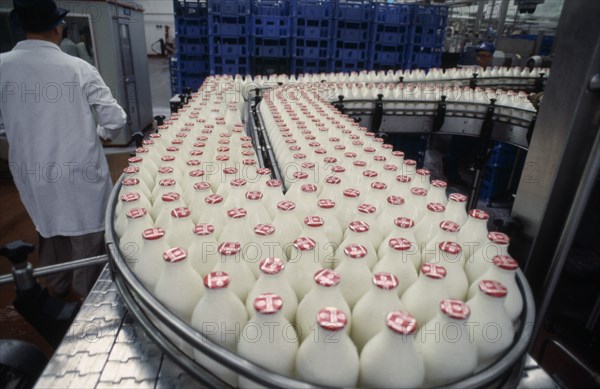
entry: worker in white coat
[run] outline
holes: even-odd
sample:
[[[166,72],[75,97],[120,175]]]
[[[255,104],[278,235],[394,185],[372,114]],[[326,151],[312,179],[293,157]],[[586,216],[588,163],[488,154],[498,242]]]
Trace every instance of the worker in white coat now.
[[[62,36],[63,20],[68,11],[57,7],[53,0],[14,0],[14,13],[26,34],[27,39],[18,43],[11,51],[0,55],[0,118],[9,143],[9,166],[21,199],[33,221],[39,234],[39,252],[41,264],[46,265],[98,255],[105,253],[104,232],[104,214],[112,187],[107,161],[99,138],[110,139],[126,124],[126,114],[116,101],[96,69],[85,61],[62,52],[59,46]],[[97,267],[46,277],[46,284],[55,295],[65,295],[71,290],[83,297],[89,292],[101,269]]]

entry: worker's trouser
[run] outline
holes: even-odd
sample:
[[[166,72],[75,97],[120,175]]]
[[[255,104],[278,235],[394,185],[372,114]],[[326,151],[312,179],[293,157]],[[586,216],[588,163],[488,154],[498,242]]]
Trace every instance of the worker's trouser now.
[[[106,252],[104,237],[104,231],[78,236],[54,236],[49,238],[39,237],[39,255],[41,264],[45,266],[105,254]],[[93,286],[101,271],[103,266],[97,264],[96,266],[86,267],[72,271],[64,272],[51,275],[45,277],[47,287],[51,288],[54,292],[61,295],[69,292],[69,288],[72,286],[74,292],[83,297],[87,296]]]

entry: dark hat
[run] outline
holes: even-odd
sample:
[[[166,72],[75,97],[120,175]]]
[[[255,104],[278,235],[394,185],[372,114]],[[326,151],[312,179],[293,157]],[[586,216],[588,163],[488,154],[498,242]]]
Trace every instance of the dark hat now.
[[[13,0],[14,8],[12,15],[16,14],[18,20],[25,31],[30,32],[41,32],[50,30],[57,26],[59,22],[63,20],[66,15],[69,11],[65,9],[57,7],[57,6],[54,0]]]

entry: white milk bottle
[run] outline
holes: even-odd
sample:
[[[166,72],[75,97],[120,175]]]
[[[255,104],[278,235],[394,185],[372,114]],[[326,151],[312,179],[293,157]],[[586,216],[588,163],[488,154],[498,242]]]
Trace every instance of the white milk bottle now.
[[[515,278],[518,265],[516,261],[509,256],[495,256],[492,261],[494,266],[489,269],[471,284],[468,293],[468,299],[472,298],[476,293],[479,282],[483,280],[492,280],[500,282],[506,287],[508,292],[504,304],[511,320],[515,323],[522,312],[523,306],[523,298]]]
[[[379,215],[379,219],[376,225],[382,239],[391,233],[394,227],[394,223],[395,219],[402,216],[406,217],[408,213],[408,209],[405,205],[405,202],[403,197],[395,195],[389,195],[386,199],[386,203]]]
[[[417,248],[418,252],[420,253],[419,247],[416,238],[414,234],[414,228],[415,224],[413,220],[409,218],[400,216],[402,217],[397,217],[394,221],[394,226],[391,232],[384,238],[382,242],[379,246],[377,252],[380,259],[392,249],[389,245],[390,240],[396,238],[396,239],[403,238],[411,242],[412,245]]]
[[[212,271],[224,272],[228,274],[231,279],[230,288],[238,297],[241,301],[245,301],[248,293],[252,287],[255,281],[254,275],[248,264],[243,259],[241,253],[241,246],[240,242],[231,241],[221,243],[218,247],[220,258]]]
[[[329,242],[333,243],[336,247],[340,244],[343,239],[343,230],[341,226],[336,217],[336,202],[330,199],[321,199],[317,201],[318,215],[324,221],[323,229],[326,235]]]
[[[193,268],[203,277],[210,273],[217,263],[220,257],[218,250],[218,243],[215,236],[215,228],[212,224],[204,223],[196,224],[193,229],[194,237],[193,241],[188,252],[188,257]]]
[[[492,258],[498,255],[508,255],[508,248],[510,241],[509,237],[505,234],[500,232],[489,232],[487,236],[487,242],[478,250],[471,257],[466,263],[465,269],[469,282],[471,283],[493,266]]]
[[[118,237],[121,237],[125,231],[128,223],[128,219],[126,215],[130,210],[134,208],[138,208],[151,209],[151,205],[149,201],[145,198],[141,197],[137,192],[127,192],[120,196],[120,201],[117,205],[115,211],[114,229]]]
[[[409,313],[401,311],[394,311],[389,313],[385,319],[384,328],[366,344],[360,355],[360,386],[376,388],[414,388],[422,386],[425,376],[425,366],[416,348],[414,336],[418,323]]]
[[[350,316],[351,310],[344,298],[339,286],[341,279],[340,275],[329,269],[320,269],[314,275],[314,281],[311,289],[299,302],[296,314],[296,321],[298,332],[300,339],[311,339],[311,334],[315,329],[315,319],[320,309],[324,306],[332,306],[341,310],[348,318],[348,324],[345,329],[350,332]]]
[[[417,187],[425,189],[428,191],[431,184],[430,181],[431,172],[427,169],[422,168],[424,169],[418,169],[415,171],[415,175],[413,180],[411,184],[411,188],[415,188]]]
[[[342,227],[348,226],[348,225],[352,220],[354,214],[354,210],[361,204],[360,191],[356,189],[350,188],[346,188],[342,193],[338,210],[337,217],[339,222]]]
[[[469,285],[464,268],[465,259],[463,255],[461,246],[455,242],[447,241],[443,241],[438,244],[438,248],[431,262],[443,266],[446,270],[446,282],[449,298],[465,301]]]
[[[489,216],[487,212],[477,209],[473,209],[468,212],[468,220],[462,225],[458,235],[458,242],[463,247],[464,255],[467,260],[479,249],[487,242],[487,236],[488,232],[487,227],[487,223]]]
[[[419,262],[420,258],[418,250],[409,240],[402,238],[391,238],[388,243],[390,250],[378,261],[373,269],[373,273],[387,272],[396,276],[399,284],[398,293],[401,296],[407,288],[417,281],[418,277],[417,270],[419,267]]]
[[[296,208],[295,212],[298,220],[302,222],[307,215],[313,215],[316,211],[316,204],[318,200],[318,187],[313,184],[303,184],[300,189],[300,193],[298,199],[296,203]]]
[[[124,179],[129,179],[136,178],[140,180],[140,185],[144,185],[150,192],[154,185],[154,180],[148,171],[142,170],[137,166],[127,166],[123,170]]]
[[[276,213],[272,223],[276,231],[276,238],[282,247],[287,258],[289,258],[294,241],[301,235],[302,227],[295,214],[296,204],[290,201],[285,200],[278,203],[277,202]]]
[[[259,267],[261,273],[252,288],[249,292],[246,301],[246,308],[251,315],[254,310],[253,305],[253,300],[261,294],[269,292],[277,294],[283,299],[284,303],[282,310],[283,314],[289,322],[293,323],[295,320],[298,301],[296,294],[285,276],[285,261],[276,257],[269,257],[262,260]]]
[[[253,303],[254,314],[242,330],[242,334],[236,350],[240,356],[262,367],[286,376],[292,376],[295,368],[296,355],[298,348],[298,338],[293,327],[283,314],[282,308],[287,303],[279,295],[272,293],[265,293],[256,297]],[[239,388],[252,388],[263,387],[244,377],[239,375]]]
[[[342,180],[340,177],[331,175],[325,178],[323,184],[323,188],[319,196],[320,199],[326,199],[334,201],[339,201],[342,191],[341,186]]]
[[[273,220],[277,212],[276,204],[282,201],[285,201],[285,197],[282,191],[282,185],[281,181],[277,180],[268,180],[265,187],[263,187],[263,195],[265,206],[270,215]]]
[[[274,226],[270,224],[259,224],[254,227],[254,233],[252,241],[249,244],[242,248],[243,257],[249,265],[256,277],[260,277],[260,263],[264,258],[275,257],[280,258],[285,261],[287,258],[283,251],[283,248],[274,235],[276,231]]]
[[[202,285],[202,278],[192,267],[187,257],[187,251],[179,247],[174,247],[166,250],[163,254],[165,264],[159,277],[154,290],[155,297],[160,301],[172,312],[184,321],[190,323],[194,308],[204,293],[204,288]]]
[[[405,198],[408,207],[410,211],[409,217],[415,221],[417,224],[425,214],[426,210],[426,200],[428,192],[425,188],[414,187],[410,189],[410,192],[407,198]]]
[[[461,227],[467,221],[468,217],[466,210],[467,196],[459,193],[453,193],[449,195],[445,213],[445,220],[449,220],[458,223]]]
[[[383,167],[383,169],[381,173],[380,181],[386,183],[390,189],[394,187],[395,186],[396,178],[397,174],[398,176],[398,168],[396,165],[387,163]]]
[[[421,252],[421,263],[432,262],[439,247],[439,244],[444,241],[448,241],[455,242],[458,236],[458,232],[460,228],[459,224],[449,220],[445,220],[439,223],[439,227],[436,234],[424,247]]]
[[[224,184],[220,185],[218,190],[216,193],[224,197],[225,199],[225,209],[239,208],[244,207],[246,202],[245,197],[247,190],[247,183],[245,179],[232,179],[228,184]]]
[[[402,301],[407,311],[411,313],[419,322],[425,323],[434,317],[438,311],[440,302],[444,299],[448,298],[448,294],[445,277],[446,277],[446,269],[442,266],[426,263],[421,266],[421,271],[418,280],[407,289],[402,296]]]
[[[352,320],[353,324],[351,332],[351,337],[359,350],[360,351],[368,341],[380,332],[385,328],[385,318],[391,311],[403,309],[403,305],[398,295],[397,291],[398,281],[395,275],[385,272],[378,272],[373,275],[372,280],[372,285],[362,298],[359,299],[354,308],[352,314]]]
[[[167,239],[171,246],[177,246],[183,248],[188,251],[194,240],[194,226],[189,208],[182,207],[172,209],[169,220],[165,228],[169,233]]]
[[[424,361],[426,374],[425,386],[436,386],[450,383],[472,374],[477,365],[477,347],[470,337],[470,331],[467,323],[470,313],[469,307],[461,301],[449,299],[445,299],[437,304],[438,309],[436,315],[422,327],[416,335],[417,347]]]
[[[204,208],[202,218],[199,222],[211,224],[215,227],[215,238],[219,239],[224,226],[227,222],[227,215],[226,210],[224,207],[224,200],[222,196],[215,194],[210,194],[204,198]]]
[[[383,182],[376,181],[376,182],[371,183],[370,187],[366,194],[366,201],[375,206],[379,210],[383,209],[387,202],[386,200],[388,195],[388,185]]]
[[[286,265],[286,269],[285,275],[291,285],[296,293],[299,301],[307,294],[314,284],[314,277],[315,273],[322,269],[321,262],[319,261],[318,252],[316,248],[316,243],[310,237],[300,237],[293,242],[288,262]]]
[[[415,180],[416,178],[417,163],[415,160],[409,159],[405,159],[403,160],[402,169],[402,174],[407,176],[411,178],[411,180]]]
[[[270,215],[266,209],[266,203],[264,203],[264,197],[262,192],[258,191],[248,191],[245,196],[246,199],[245,206],[248,213],[249,221],[250,225],[256,225],[261,223],[266,224],[270,223],[272,219]]]
[[[426,244],[432,239],[437,232],[438,226],[444,219],[445,206],[440,203],[428,203],[423,217],[420,222],[418,222],[415,228],[415,236],[420,248],[423,249]]]
[[[428,191],[427,199],[427,203],[439,203],[446,206],[448,199],[446,195],[447,183],[443,181],[439,180],[432,180],[430,187]]]
[[[304,171],[298,171],[294,172],[291,179],[286,178],[286,182],[287,190],[285,194],[285,199],[293,202],[297,204],[301,197],[302,197],[302,193],[301,189],[303,185],[310,183],[308,173]]]
[[[254,167],[248,166],[243,168],[242,175],[246,180],[250,182],[250,190],[255,191],[259,191],[263,192],[265,190],[267,183],[271,177],[271,169],[267,168],[263,168],[257,167],[254,176],[250,172]]]
[[[132,208],[126,213],[127,221],[127,225],[125,231],[119,240],[119,248],[124,257],[125,261],[129,263],[134,263],[138,262],[139,253],[143,243],[142,233],[147,229],[153,227],[153,223],[151,218],[144,208]]]
[[[210,272],[204,279],[205,293],[196,306],[192,314],[191,325],[209,339],[231,352],[235,352],[241,335],[241,331],[248,319],[248,315],[243,303],[231,290],[229,286],[231,280],[228,274],[221,272]],[[231,385],[237,385],[237,374],[195,349],[194,355],[197,362]]]
[[[311,238],[315,242],[318,255],[321,266],[325,268],[332,268],[334,263],[334,256],[337,246],[333,243],[329,241],[324,229],[324,222],[322,218],[318,216],[306,216],[304,219],[304,226],[301,235]]]
[[[171,192],[182,193],[182,188],[175,179],[169,179],[161,179],[158,184],[154,189],[152,193],[152,199],[153,203],[157,201],[162,195]]]
[[[164,229],[160,228],[148,228],[142,233],[143,243],[136,262],[133,263],[132,271],[149,291],[153,292],[159,278],[165,265],[162,255],[169,247],[166,241]]]
[[[253,241],[253,230],[248,220],[247,211],[243,208],[235,208],[227,210],[228,221],[224,230],[219,237],[219,242],[224,242],[228,241],[235,242],[239,242],[242,247],[246,247],[246,245]]]
[[[336,268],[336,272],[339,274],[343,281],[340,285],[343,297],[352,309],[358,300],[370,289],[372,274],[367,262],[366,261],[367,250],[364,246],[357,244],[350,244],[343,249],[345,258]]]
[[[364,260],[370,269],[374,267],[377,261],[377,252],[373,244],[373,238],[368,235],[370,227],[366,222],[360,221],[352,221],[349,225],[347,232],[346,230],[345,238],[337,249],[335,259],[336,257],[336,267],[345,260],[346,256],[344,253],[345,248],[350,245],[355,244],[361,245],[365,248],[366,252]]]
[[[471,310],[469,321],[477,325],[474,330],[474,340],[477,347],[478,363],[477,371],[483,370],[490,365],[508,349],[512,343],[514,338],[514,329],[513,324],[504,305],[507,294],[507,289],[499,282],[491,280],[481,280],[478,285],[478,289],[475,294],[467,303]]]
[[[316,328],[312,336],[300,344],[296,360],[296,375],[298,379],[318,385],[337,387],[356,387],[359,373],[359,357],[355,346],[344,329],[349,318],[343,311],[334,307],[323,307],[312,320],[317,322]]]
[[[184,199],[189,206],[192,212],[192,219],[195,223],[199,223],[203,218],[205,210],[206,210],[203,204],[205,197],[213,193],[210,186],[207,182],[195,182],[192,186],[186,193],[188,197],[187,200],[185,200],[186,196],[184,193]]]
[[[154,224],[161,226],[165,226],[169,225],[171,215],[172,211],[176,208],[186,207],[186,203],[182,200],[180,194],[173,192],[167,192],[160,197],[154,204],[151,211],[151,217],[157,222]]]
[[[406,199],[407,199],[410,193],[412,178],[406,175],[396,175],[395,182],[391,188],[391,192]]]
[[[121,182],[122,186],[119,193],[119,197],[129,192],[135,192],[141,195],[141,196],[149,201],[153,201],[151,192],[147,189],[145,185],[141,184],[139,179],[135,178],[125,179]]]

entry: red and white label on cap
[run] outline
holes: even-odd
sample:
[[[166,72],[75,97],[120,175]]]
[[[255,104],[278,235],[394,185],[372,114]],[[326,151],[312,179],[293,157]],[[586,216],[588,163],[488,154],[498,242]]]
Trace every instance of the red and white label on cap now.
[[[428,278],[437,279],[442,279],[446,276],[447,272],[445,268],[442,266],[429,263],[425,263],[421,265],[421,273],[428,277]]]
[[[175,160],[175,157],[171,155],[164,155],[161,157],[161,161],[166,162],[170,162]]]
[[[373,158],[374,161],[379,162],[384,162],[388,159],[384,156],[380,155],[375,155]]]
[[[466,320],[470,314],[470,310],[468,306],[463,302],[459,300],[451,299],[445,299],[440,302],[440,308],[443,313],[448,316],[454,319],[461,320]]]
[[[156,240],[164,236],[165,235],[165,231],[161,228],[157,227],[153,228],[149,228],[144,230],[142,234],[143,239],[148,240]]]
[[[223,242],[218,246],[218,250],[221,255],[228,256],[235,255],[239,253],[241,249],[241,244],[238,242]]]
[[[319,199],[317,202],[317,206],[320,208],[327,209],[331,209],[335,207],[336,205],[335,201],[328,199]]]
[[[487,236],[489,240],[496,244],[503,245],[508,245],[510,241],[510,238],[505,234],[501,232],[489,232]]]
[[[225,162],[229,160],[230,159],[228,155],[226,155],[220,154],[215,157],[215,160],[221,162]]]
[[[322,218],[318,216],[306,216],[304,219],[304,224],[310,227],[321,227],[325,224]]]
[[[508,292],[506,287],[501,283],[497,281],[493,280],[481,280],[478,286],[480,290],[488,296],[501,298],[506,296]]]
[[[365,144],[360,140],[355,140],[351,143],[355,146],[362,146]],[[351,137],[352,139],[352,136]]]
[[[312,162],[303,162],[301,165],[301,166],[303,169],[314,170],[316,165]]]
[[[427,205],[427,209],[430,211],[438,213],[444,212],[446,208],[445,207],[443,204],[439,203],[428,203]]]
[[[413,187],[415,188],[411,188],[411,194],[422,197],[427,196],[428,191],[426,189],[418,187]]]
[[[331,168],[331,171],[335,173],[342,173],[346,171],[346,169],[342,166],[336,165]]]
[[[197,142],[193,144],[193,147],[198,148],[202,148],[206,146],[206,143],[204,142]]]
[[[357,153],[353,152],[345,152],[344,155],[346,158],[355,158],[357,157]]]
[[[388,149],[386,150],[393,149],[393,145],[389,144],[385,144],[381,146],[384,149]]]
[[[399,217],[394,220],[394,224],[399,227],[402,228],[413,228],[415,223],[414,222],[412,219],[404,217]]]
[[[391,205],[403,205],[405,201],[404,200],[401,196],[397,196],[391,195],[387,197],[387,203]]]
[[[174,170],[172,167],[166,166],[162,166],[158,168],[158,173],[161,174],[170,174],[174,172]]]
[[[393,311],[388,314],[386,318],[386,324],[389,329],[399,334],[404,335],[408,335],[412,334],[416,331],[417,327],[417,320],[407,312],[399,311]]]
[[[316,244],[314,240],[308,237],[300,237],[294,241],[294,247],[301,251],[308,251],[313,250],[316,246]]]
[[[128,166],[123,169],[123,173],[126,174],[135,174],[140,172],[139,167],[135,166]]]
[[[445,181],[439,180],[433,180],[431,183],[432,186],[439,188],[445,188],[447,187],[447,183]]]
[[[346,146],[345,145],[341,145],[339,144],[334,146],[334,150],[340,151],[341,150],[345,150],[346,148]]]
[[[302,153],[297,153],[293,155],[293,158],[296,159],[304,159],[306,158],[306,154]]]
[[[363,245],[355,244],[351,244],[347,246],[346,246],[344,250],[345,255],[351,258],[356,259],[364,258],[367,254],[367,250]]]
[[[314,141],[309,143],[309,147],[316,148],[320,147],[322,145],[318,142],[314,142]]]
[[[191,150],[189,153],[190,156],[199,156],[203,155],[203,151],[202,150],[198,150],[194,149],[196,150]]]
[[[293,201],[284,200],[277,203],[277,208],[283,211],[290,211],[295,209],[296,208],[295,203],[291,202]]]
[[[173,202],[179,200],[181,197],[178,193],[174,192],[167,192],[161,196],[161,199],[166,202]]]
[[[209,289],[219,289],[224,288],[228,286],[230,282],[230,277],[226,272],[220,271],[211,272],[204,277],[203,280],[204,285]]]
[[[398,169],[399,168],[395,165],[389,164],[385,164],[383,168],[387,171],[397,171]]]
[[[416,166],[417,164],[418,163],[414,160],[410,159],[406,159],[402,162],[406,165],[411,166]]]
[[[376,207],[370,204],[364,203],[362,204],[360,204],[357,208],[360,213],[367,214],[373,214],[377,211]]]
[[[161,138],[161,134],[155,133],[151,134],[148,136],[153,139],[156,139]]]
[[[270,179],[272,180],[268,180],[266,183],[267,186],[273,188],[281,187],[282,186],[282,182],[280,180],[274,179]]]
[[[139,200],[141,196],[136,192],[129,192],[124,194],[120,197],[121,201],[126,202],[133,202]]]
[[[137,149],[136,147],[135,152],[138,154],[142,153],[140,154],[148,153],[149,151],[149,149],[148,148],[140,147],[138,148]],[[138,157],[133,157],[136,158],[140,158]]]
[[[368,232],[370,228],[370,227],[366,222],[360,221],[352,221],[349,225],[349,229],[354,232],[361,233]]]
[[[518,267],[518,263],[512,257],[504,255],[497,255],[492,258],[492,261],[494,265],[502,269],[507,270],[516,270]]]
[[[163,179],[159,180],[159,185],[162,187],[166,187],[175,186],[176,184],[176,180],[172,179],[168,178],[170,179]]]
[[[461,253],[462,249],[460,245],[458,243],[450,241],[443,241],[438,244],[439,249],[444,252],[450,254],[456,255]]]
[[[372,189],[377,190],[386,190],[388,185],[382,182],[374,182],[370,185]]]
[[[305,184],[301,186],[301,191],[304,193],[313,193],[317,191],[317,186],[313,184]]]
[[[335,176],[329,176],[325,179],[325,183],[330,184],[334,184],[336,185],[341,183],[341,179],[339,177]]]
[[[285,265],[283,260],[279,258],[273,257],[269,257],[263,259],[260,263],[259,269],[264,273],[270,275],[274,275],[280,273],[284,269]]]
[[[396,181],[400,183],[410,183],[412,180],[410,176],[403,175],[400,175],[396,176]]]
[[[340,140],[340,138],[336,137],[330,137],[329,140],[331,142],[339,142]]]
[[[297,143],[297,140],[292,138],[288,139],[286,139],[285,142],[287,144],[293,144]]]
[[[396,151],[392,151],[392,155],[398,157],[404,157],[405,155],[405,153],[401,151],[397,150]]]
[[[270,175],[271,173],[271,169],[267,168],[257,168],[256,173],[259,175]]]
[[[337,308],[331,307],[326,307],[317,312],[317,322],[321,328],[331,331],[338,331],[344,329],[347,323],[348,319],[346,314],[341,310]]]
[[[456,232],[460,229],[460,225],[459,224],[452,221],[447,220],[443,220],[445,221],[440,222],[439,227],[443,230],[447,232]]]
[[[263,236],[267,236],[271,235],[275,232],[275,228],[273,225],[269,224],[257,224],[259,225],[255,226],[254,231],[257,235]]]
[[[418,169],[416,170],[416,174],[423,176],[430,176],[431,174],[430,170],[423,168],[422,169]]]
[[[155,142],[153,140],[149,139],[150,140],[146,140],[142,141],[142,145],[144,146],[153,145]]]
[[[216,149],[216,151],[219,153],[226,153],[230,151],[230,148],[226,146],[221,146]]]
[[[376,149],[372,147],[366,147],[362,150],[366,153],[375,153],[376,151]]]
[[[458,193],[453,193],[449,195],[449,200],[460,203],[463,203],[467,201],[468,199],[468,197],[462,194]]]
[[[358,198],[360,195],[360,191],[356,189],[349,188],[344,190],[343,193],[344,196],[350,198]]]
[[[205,199],[205,203],[213,205],[214,204],[218,204],[223,202],[223,197],[219,195],[215,194],[210,194],[212,195],[208,195]]]
[[[191,212],[189,208],[185,207],[180,207],[173,209],[171,212],[171,216],[175,218],[182,218],[189,217],[191,214]]]
[[[245,179],[237,178],[239,179],[234,179],[230,181],[230,185],[234,187],[241,187],[246,185],[247,183]]]
[[[394,275],[390,273],[386,272],[380,272],[373,275],[372,281],[374,285],[380,289],[387,290],[392,290],[396,288],[399,284],[398,278]]]
[[[333,270],[327,269],[321,269],[316,272],[314,276],[314,280],[318,285],[326,287],[332,287],[338,285],[341,280],[341,276]]]
[[[270,314],[274,314],[280,311],[283,306],[283,299],[279,295],[272,293],[264,293],[255,298],[253,305],[255,310],[259,313],[268,315]]]
[[[400,251],[405,251],[411,248],[412,244],[408,239],[403,238],[399,237],[400,238],[391,238],[388,242],[389,247],[390,247],[395,250]]]
[[[333,157],[326,157],[322,160],[326,163],[329,164],[337,163],[337,158]]]
[[[166,147],[166,151],[169,152],[178,152],[179,150],[179,148],[174,146],[168,146],[170,147]],[[175,157],[174,156],[170,156],[168,155],[163,157],[172,157],[172,159],[166,159],[164,160],[171,161],[175,159]]]
[[[301,150],[301,147],[297,145],[293,145],[288,147],[288,149],[291,151],[297,151]]]
[[[224,173],[229,175],[236,174],[238,173],[238,169],[233,167],[226,167],[228,168],[224,168],[223,171]]]
[[[489,218],[489,214],[486,212],[482,210],[478,209],[473,209],[468,212],[469,217],[471,217],[480,220],[486,220]]]
[[[366,161],[360,160],[356,160],[358,161],[353,161],[353,165],[357,167],[366,167],[367,165]]]
[[[194,234],[198,236],[206,236],[212,234],[215,230],[215,229],[214,225],[207,223],[201,223],[196,225],[195,225],[193,229]]]
[[[136,178],[127,178],[122,181],[122,185],[125,186],[131,186],[138,185],[140,181]]]
[[[247,200],[259,200],[263,198],[263,193],[259,191],[248,191],[245,196]]]
[[[301,171],[293,173],[293,177],[296,179],[301,180],[307,179],[309,175],[308,174],[308,173]]]
[[[180,262],[186,259],[187,257],[187,253],[185,249],[178,247],[174,247],[167,250],[163,253],[163,257],[164,261],[171,263],[175,263]]]
[[[143,217],[147,214],[147,212],[145,208],[133,208],[126,212],[126,217],[130,219],[135,219]]]
[[[243,208],[234,208],[227,211],[228,218],[229,217],[233,219],[239,219],[243,218],[247,216],[247,211]]]
[[[253,139],[251,137],[247,136],[241,136],[240,139],[242,142],[249,142]],[[229,135],[228,133],[227,135]]]

